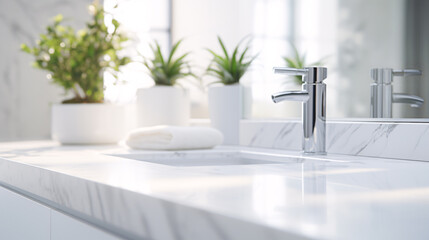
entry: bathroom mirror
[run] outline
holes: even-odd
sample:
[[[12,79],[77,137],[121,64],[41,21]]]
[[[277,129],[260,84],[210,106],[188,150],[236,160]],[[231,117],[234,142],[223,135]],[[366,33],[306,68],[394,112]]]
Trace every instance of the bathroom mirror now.
[[[258,40],[263,47],[270,49],[272,53],[264,57],[275,59],[275,54],[281,53],[285,56],[293,56],[287,41],[293,42],[302,53],[307,52],[308,63],[325,58],[325,64],[329,69],[328,78],[325,82],[328,87],[328,97],[327,104],[328,118],[366,118],[371,117],[371,84],[375,83],[370,74],[370,69],[374,68],[413,69],[418,69],[423,72],[423,76],[415,76],[393,77],[392,88],[394,93],[400,93],[418,96],[429,101],[429,77],[429,53],[429,18],[426,13],[429,9],[429,2],[414,0],[348,1],[344,0],[318,1],[271,1],[256,2],[255,13],[255,21],[266,26],[260,26],[260,32],[255,35],[266,34]],[[392,114],[380,117],[407,118],[429,118],[429,104],[425,103],[417,107],[413,107],[409,104],[401,103],[392,103]],[[287,115],[293,117],[300,116],[300,103],[282,103]],[[274,42],[281,36],[286,39],[283,43],[287,49],[280,49]],[[264,80],[269,81],[277,81],[284,76],[273,76],[265,75]],[[281,112],[281,106],[264,105],[264,109],[270,108]],[[289,86],[277,86],[275,91],[292,88]],[[272,64],[277,65],[286,64],[281,60]],[[282,36],[279,29],[285,29]],[[279,9],[284,9],[282,15]],[[278,23],[275,19],[282,19]],[[389,97],[386,92],[384,98]]]
[[[252,106],[252,111],[244,117],[252,119],[274,119],[297,118],[301,116],[301,104],[297,102],[285,102],[274,105],[271,101],[270,94],[283,90],[292,90],[301,88],[292,77],[276,76],[271,72],[273,66],[287,66],[282,57],[294,58],[294,46],[301,56],[305,55],[307,64],[322,60],[324,65],[328,67],[327,89],[327,118],[369,118],[371,101],[370,86],[374,81],[370,75],[370,68],[419,69],[424,73],[420,76],[399,76],[393,78],[393,92],[418,96],[427,101],[417,108],[410,104],[392,103],[392,118],[429,118],[429,27],[429,2],[424,0],[381,0],[377,1],[337,0],[320,1],[316,0],[251,0],[217,1],[175,0],[173,4],[173,39],[188,38],[188,49],[197,46],[216,46],[216,34],[220,34],[231,48],[244,36],[252,35],[253,54],[260,54],[251,72],[243,78],[242,83],[252,87],[252,96],[244,96],[245,104]],[[204,53],[197,53],[194,57],[203,60]],[[193,9],[192,15],[188,10]]]

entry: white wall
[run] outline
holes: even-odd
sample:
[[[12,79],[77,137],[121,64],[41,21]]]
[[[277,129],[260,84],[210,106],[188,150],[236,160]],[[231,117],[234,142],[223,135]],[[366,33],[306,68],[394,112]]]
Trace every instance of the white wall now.
[[[33,44],[40,33],[44,32],[44,28],[56,14],[61,13],[72,18],[78,27],[83,27],[84,20],[88,18],[87,6],[92,0],[75,0],[71,1],[65,0],[24,0],[20,1],[0,0],[0,30],[1,34],[0,55],[0,140],[34,139],[49,138],[50,132],[50,104],[60,102],[62,98],[62,90],[50,84],[46,77],[46,73],[32,68],[30,65],[34,58],[19,51],[21,43]]]
[[[196,50],[194,53],[196,60],[198,56],[209,56],[204,48],[216,49],[220,51],[219,45],[216,37],[219,35],[230,48],[234,47],[243,37],[252,33],[253,27],[253,10],[254,0],[173,0],[172,36],[174,42],[184,37],[186,41],[182,44],[185,50]],[[208,63],[210,59],[209,57],[205,62]]]

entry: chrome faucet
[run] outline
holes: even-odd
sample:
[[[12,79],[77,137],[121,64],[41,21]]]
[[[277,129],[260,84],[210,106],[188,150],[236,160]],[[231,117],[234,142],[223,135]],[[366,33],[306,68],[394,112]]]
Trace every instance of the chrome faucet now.
[[[410,104],[411,107],[420,107],[424,103],[424,99],[418,96],[399,93],[393,93],[393,86],[392,84],[394,76],[416,76],[422,74],[420,70],[411,69],[399,70],[394,70],[390,68],[375,68],[370,71],[371,78],[375,81],[371,85],[371,118],[392,118],[392,103],[403,103]]]
[[[302,91],[286,91],[273,94],[272,97],[273,102],[276,103],[287,100],[292,101],[298,101],[303,102],[303,112],[302,116],[303,128],[303,150],[305,154],[326,154],[325,139],[326,141],[326,85],[322,82],[327,76],[327,68],[321,67],[307,67],[303,69],[299,69],[280,67],[273,68],[275,74],[284,74],[297,76],[301,75],[304,83],[302,86]]]

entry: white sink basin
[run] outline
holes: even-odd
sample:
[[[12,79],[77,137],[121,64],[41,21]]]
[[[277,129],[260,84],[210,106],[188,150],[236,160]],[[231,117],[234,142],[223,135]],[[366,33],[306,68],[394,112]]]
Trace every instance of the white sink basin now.
[[[174,152],[173,157],[171,152],[165,153],[166,152],[150,153],[131,153],[111,154],[109,155],[113,156],[131,159],[157,164],[179,167],[210,166],[240,165],[270,164],[280,164],[301,162],[304,159],[300,158],[283,156],[275,156],[257,153],[233,151],[227,152],[221,152],[199,151],[194,152],[190,151],[184,152]]]

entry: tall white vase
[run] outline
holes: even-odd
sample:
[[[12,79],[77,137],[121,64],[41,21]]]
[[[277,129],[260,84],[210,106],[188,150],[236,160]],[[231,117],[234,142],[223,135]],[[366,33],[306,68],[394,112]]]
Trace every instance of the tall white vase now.
[[[239,145],[239,126],[240,120],[243,115],[243,105],[242,101],[243,87],[238,84],[234,85],[218,86],[213,86],[208,89],[208,93],[209,113],[212,126],[222,132],[224,136],[224,140],[223,144],[228,145]]]
[[[130,106],[125,106],[103,103],[95,103],[93,104],[56,104],[52,106],[51,119],[51,133],[52,139],[60,142],[63,144],[109,144],[116,143],[126,136],[127,132],[134,127],[133,118],[134,120],[134,108]]]
[[[137,126],[142,127],[158,125],[168,125],[185,126],[189,124],[190,112],[190,102],[189,93],[186,89],[167,86],[153,86],[155,87],[138,89],[137,94]]]

